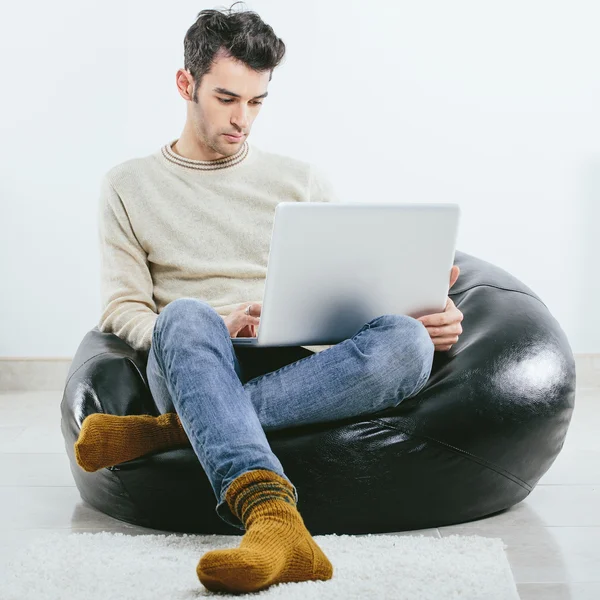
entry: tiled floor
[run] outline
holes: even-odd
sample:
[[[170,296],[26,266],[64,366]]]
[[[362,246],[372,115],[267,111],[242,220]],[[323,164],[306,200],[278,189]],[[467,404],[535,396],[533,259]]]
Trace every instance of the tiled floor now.
[[[443,536],[455,533],[499,537],[508,545],[507,553],[522,599],[567,600],[588,600],[600,598],[600,438],[600,388],[582,388],[577,391],[576,408],[563,450],[551,468],[527,499],[501,515],[468,524],[410,533]],[[156,531],[125,524],[99,512],[82,501],[72,479],[61,433],[59,408],[61,392],[15,392],[0,395],[0,577],[7,561],[14,551],[50,530],[65,533],[72,531],[108,530],[148,534]]]

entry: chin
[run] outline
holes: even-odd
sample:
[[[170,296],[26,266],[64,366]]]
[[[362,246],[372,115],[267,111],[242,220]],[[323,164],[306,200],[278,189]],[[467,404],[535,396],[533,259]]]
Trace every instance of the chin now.
[[[238,152],[239,148],[238,144],[229,144],[225,143],[227,144],[222,148],[221,153],[227,156],[232,156]]]

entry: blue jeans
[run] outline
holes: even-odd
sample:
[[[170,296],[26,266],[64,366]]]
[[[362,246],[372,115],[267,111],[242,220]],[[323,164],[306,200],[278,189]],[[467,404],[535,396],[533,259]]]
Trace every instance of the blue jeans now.
[[[250,470],[263,469],[274,471],[289,481],[268,443],[265,432],[294,426],[341,419],[381,411],[417,394],[427,383],[433,363],[434,345],[425,326],[412,317],[390,314],[377,317],[361,327],[355,335],[325,350],[310,355],[248,380],[239,357],[262,349],[233,347],[225,321],[207,302],[194,298],[178,298],[163,309],[156,320],[147,365],[147,374],[150,390],[160,413],[176,412],[218,500],[216,512],[226,522],[243,530],[243,524],[231,512],[225,500],[227,488],[235,478]],[[303,353],[311,352],[300,347],[264,349],[277,352],[294,348]],[[296,487],[291,483],[298,502]]]

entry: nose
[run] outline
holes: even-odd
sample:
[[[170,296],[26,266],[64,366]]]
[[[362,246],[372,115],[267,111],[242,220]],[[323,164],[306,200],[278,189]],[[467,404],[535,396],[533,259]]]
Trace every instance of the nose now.
[[[231,121],[234,124],[243,132],[247,131],[248,123],[248,117],[247,113],[246,108],[242,106],[243,107],[236,107],[232,116]]]

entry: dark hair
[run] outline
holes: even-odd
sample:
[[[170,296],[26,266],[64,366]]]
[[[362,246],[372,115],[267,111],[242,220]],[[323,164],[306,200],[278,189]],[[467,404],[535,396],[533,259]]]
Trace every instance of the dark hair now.
[[[195,82],[193,102],[197,102],[197,90],[204,75],[209,72],[216,56],[233,57],[258,72],[270,70],[270,82],[273,70],[281,61],[285,53],[285,43],[276,36],[271,26],[264,23],[258,14],[252,11],[232,12],[233,7],[237,2],[223,12],[211,9],[203,10],[198,14],[196,22],[188,29],[184,41],[184,68],[191,72]]]

